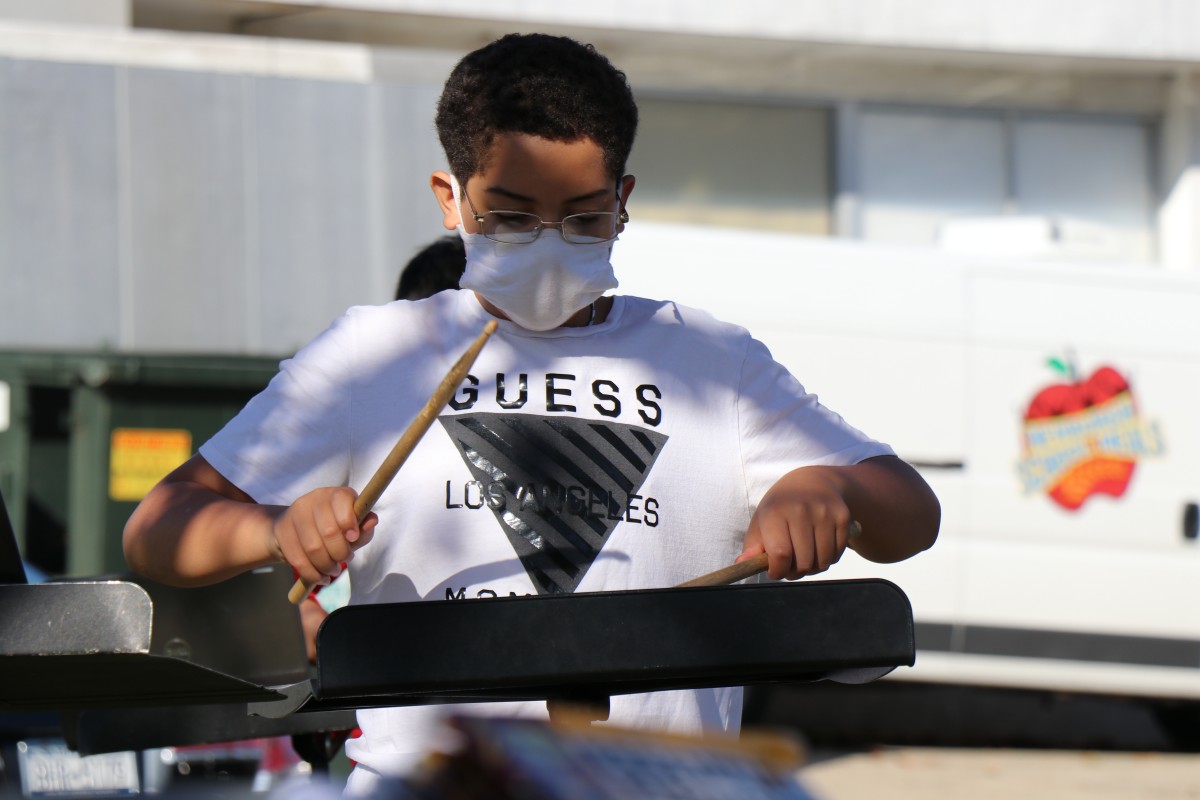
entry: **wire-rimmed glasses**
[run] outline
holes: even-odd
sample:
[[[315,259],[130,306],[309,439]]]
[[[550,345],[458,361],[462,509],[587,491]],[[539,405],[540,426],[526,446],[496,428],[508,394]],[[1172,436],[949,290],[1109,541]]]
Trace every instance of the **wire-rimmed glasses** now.
[[[624,208],[619,212],[587,212],[570,215],[559,221],[547,221],[532,213],[512,211],[489,211],[482,214],[476,212],[468,196],[463,192],[472,216],[485,238],[498,242],[512,244],[528,244],[536,240],[546,228],[557,228],[563,239],[571,244],[599,244],[617,239],[617,225],[627,223],[630,219]]]

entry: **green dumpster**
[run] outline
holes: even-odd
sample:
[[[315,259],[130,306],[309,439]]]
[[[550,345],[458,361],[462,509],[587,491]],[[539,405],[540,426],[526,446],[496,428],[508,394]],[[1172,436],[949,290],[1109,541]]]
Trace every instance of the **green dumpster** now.
[[[277,371],[280,358],[200,355],[124,354],[86,352],[0,351],[0,482],[21,550],[27,561],[50,575],[87,576],[127,571],[120,542],[124,524],[137,502],[156,481],[187,458],[264,386]]]

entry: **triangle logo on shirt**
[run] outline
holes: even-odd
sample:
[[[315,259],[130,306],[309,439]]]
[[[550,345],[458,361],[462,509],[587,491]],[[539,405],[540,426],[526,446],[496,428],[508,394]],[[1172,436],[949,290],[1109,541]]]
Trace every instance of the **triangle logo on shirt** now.
[[[619,521],[639,522],[646,510],[638,492],[668,438],[665,434],[623,423],[556,416],[492,413],[468,413],[438,417],[470,471],[483,488],[480,501],[490,509],[513,547],[539,594],[571,593],[575,590]]]

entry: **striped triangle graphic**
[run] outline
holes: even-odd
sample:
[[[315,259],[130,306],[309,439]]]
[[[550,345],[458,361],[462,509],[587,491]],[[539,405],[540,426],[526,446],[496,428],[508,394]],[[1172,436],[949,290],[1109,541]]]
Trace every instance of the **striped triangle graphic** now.
[[[486,487],[485,500],[516,552],[539,594],[573,593],[617,523],[638,507],[637,493],[669,437],[657,432],[617,422],[524,414],[470,413],[443,416],[438,419],[455,444],[472,475]]]

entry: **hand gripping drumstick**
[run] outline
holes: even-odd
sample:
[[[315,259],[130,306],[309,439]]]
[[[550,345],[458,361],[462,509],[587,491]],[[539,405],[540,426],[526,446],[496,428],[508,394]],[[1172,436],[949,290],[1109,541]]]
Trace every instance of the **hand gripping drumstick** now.
[[[744,561],[733,564],[679,584],[675,588],[708,587],[729,584],[755,575],[768,570],[768,559],[766,552]],[[569,724],[581,723],[587,725],[594,721],[607,721],[609,717],[609,697],[601,697],[598,705],[586,701],[582,704],[554,699],[547,699],[547,706],[552,722],[557,721],[561,724],[564,720]],[[849,524],[849,539],[852,540],[861,535],[861,525],[854,519]]]
[[[451,398],[490,336],[497,328],[497,321],[491,320],[485,325],[484,329],[447,373],[424,406],[401,436],[391,451],[358,496],[354,505],[356,519],[360,525],[442,409]],[[297,606],[307,596],[311,589],[302,579],[298,579],[289,592],[288,599]]]
[[[766,552],[748,559],[719,569],[677,585],[675,588],[682,588],[708,586],[718,586],[736,582],[768,570],[768,558]],[[852,520],[849,525],[849,539],[852,540],[861,535],[861,525],[856,521]]]

